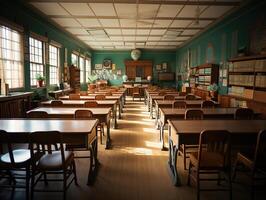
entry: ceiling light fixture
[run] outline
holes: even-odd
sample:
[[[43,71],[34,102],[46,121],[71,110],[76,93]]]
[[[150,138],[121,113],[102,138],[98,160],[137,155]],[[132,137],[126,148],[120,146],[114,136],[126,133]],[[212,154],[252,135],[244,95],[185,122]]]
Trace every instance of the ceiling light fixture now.
[[[199,0],[198,0],[198,4],[196,9],[195,10],[195,18],[194,25],[199,25],[199,19],[200,13]]]

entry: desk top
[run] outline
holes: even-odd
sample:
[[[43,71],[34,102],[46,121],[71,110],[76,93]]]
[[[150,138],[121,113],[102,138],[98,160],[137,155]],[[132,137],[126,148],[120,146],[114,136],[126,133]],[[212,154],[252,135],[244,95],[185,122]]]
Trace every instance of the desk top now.
[[[177,100],[155,100],[155,102],[160,108],[161,106],[164,107],[162,106],[168,107],[172,107],[173,103]],[[179,99],[180,101],[184,101],[189,105],[201,105],[203,101],[203,100],[198,99],[196,100],[186,100],[182,99],[184,100]],[[217,102],[213,102],[217,105],[219,104]]]
[[[88,101],[84,100],[61,100],[63,103],[63,105],[77,105],[84,106],[84,103]],[[113,105],[117,103],[117,100],[97,100],[97,102],[96,100],[97,104],[102,105]],[[51,105],[51,102],[53,101],[44,101],[46,102],[42,102],[41,104],[46,106]]]
[[[154,100],[163,100],[164,98],[164,96],[152,95],[150,95],[151,99]],[[185,100],[186,96],[184,96],[172,95],[175,96],[175,100]],[[196,96],[196,100],[200,100],[201,98],[202,97]]]
[[[235,111],[238,109],[236,108],[202,108],[204,109],[199,109],[203,111],[204,115],[234,115]],[[168,108],[160,108],[162,114],[167,115],[185,115],[185,113],[187,109],[182,109],[174,108],[176,109]]]
[[[87,133],[85,134],[91,133],[98,121],[97,119],[87,120],[74,120],[48,119],[44,120],[32,119],[1,119],[0,121],[0,125],[1,129],[6,131],[9,133],[28,133],[36,131],[52,131],[54,130],[59,131],[63,133]]]
[[[248,133],[257,133],[261,130],[262,130],[266,129],[266,120],[168,120],[168,122],[175,130],[179,134],[199,134],[201,131],[206,130],[227,130],[231,132],[232,133],[241,133],[239,134]]]
[[[48,113],[48,115],[74,115],[75,111],[78,110],[91,110],[93,113],[93,115],[106,115],[110,113],[111,109],[112,108],[71,108],[53,107],[38,107],[38,108],[28,111],[27,113],[31,111],[44,111]]]
[[[95,100],[95,96],[97,95],[93,94],[95,95],[84,96],[80,96],[80,100]],[[116,95],[112,96],[105,96],[106,100],[118,100],[120,99],[122,95]],[[69,96],[67,95],[65,96],[59,97],[59,99],[64,100],[69,100]]]

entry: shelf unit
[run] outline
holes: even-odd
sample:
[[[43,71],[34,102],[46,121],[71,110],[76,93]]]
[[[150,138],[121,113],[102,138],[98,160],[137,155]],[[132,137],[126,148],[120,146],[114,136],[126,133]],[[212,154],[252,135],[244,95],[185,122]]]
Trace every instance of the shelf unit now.
[[[218,84],[219,66],[215,64],[208,63],[195,67],[191,68],[189,80],[190,84],[191,89],[192,87],[192,92],[197,95],[202,97],[203,99],[207,99],[209,95],[209,91],[207,90],[208,86],[214,83]]]
[[[229,95],[234,97],[238,97],[253,100],[260,102],[266,103],[266,55],[259,55],[257,56],[251,56],[241,57],[229,60],[230,64],[229,69]]]
[[[74,93],[79,93],[80,91],[80,69],[74,66],[70,66],[70,86],[73,90]]]

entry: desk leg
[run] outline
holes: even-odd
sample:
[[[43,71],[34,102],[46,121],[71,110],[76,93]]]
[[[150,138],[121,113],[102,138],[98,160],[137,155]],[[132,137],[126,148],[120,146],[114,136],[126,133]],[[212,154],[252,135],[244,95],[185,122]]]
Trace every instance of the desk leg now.
[[[181,182],[178,174],[176,166],[177,158],[177,154],[178,150],[171,139],[169,139],[169,158],[168,163],[172,178],[173,182],[175,186],[181,186]]]
[[[150,102],[150,116],[152,120],[153,118],[153,108],[152,99]]]
[[[121,119],[121,115],[122,109],[121,110],[119,102],[116,106],[116,112],[118,108],[119,116],[118,115],[119,119]]]
[[[110,119],[108,119],[107,122],[107,136],[106,145],[106,149],[110,149],[111,145],[110,129]]]
[[[114,119],[113,128],[116,129],[117,129],[117,110],[116,103],[113,107],[112,111],[113,113],[113,121]]]
[[[88,176],[87,185],[92,185],[95,180],[100,163],[99,163],[97,155],[98,155],[98,141],[96,138],[92,143],[89,149],[90,155],[90,164]]]
[[[120,100],[119,101],[119,105],[120,113],[123,113],[123,108],[122,110],[123,106]],[[120,117],[121,117],[121,116],[120,115]]]
[[[165,142],[164,137],[164,125],[161,121],[160,123],[160,141],[162,142],[162,146],[161,150],[164,151],[162,150],[167,150],[167,147],[164,146]]]

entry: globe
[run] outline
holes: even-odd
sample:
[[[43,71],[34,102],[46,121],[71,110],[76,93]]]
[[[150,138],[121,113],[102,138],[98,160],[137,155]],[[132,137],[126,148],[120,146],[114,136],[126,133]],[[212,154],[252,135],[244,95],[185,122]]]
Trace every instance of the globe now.
[[[128,76],[127,75],[123,75],[122,78],[125,83],[128,79]]]
[[[147,76],[147,80],[150,81],[152,80],[152,77],[151,76]]]
[[[141,51],[139,49],[135,49],[131,51],[131,55],[132,59],[136,61],[137,60],[139,59],[141,55]]]

